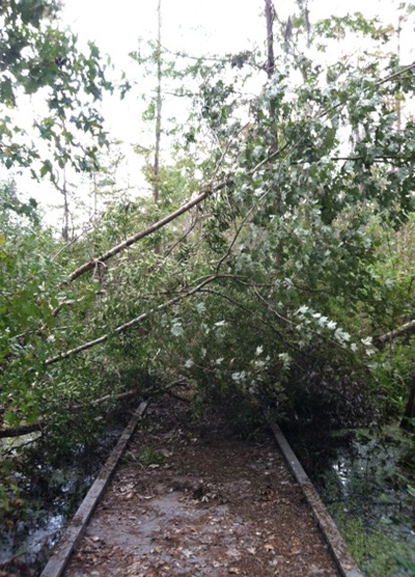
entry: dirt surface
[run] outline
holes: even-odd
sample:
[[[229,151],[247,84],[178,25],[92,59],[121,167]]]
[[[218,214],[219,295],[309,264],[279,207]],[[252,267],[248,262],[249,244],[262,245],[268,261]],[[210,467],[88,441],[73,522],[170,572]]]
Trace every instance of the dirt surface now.
[[[259,440],[245,441],[238,438],[217,415],[202,422],[193,420],[190,412],[184,404],[168,399],[150,409],[134,438],[124,459],[87,529],[86,533],[66,572],[65,577],[121,576],[126,577],[226,576],[233,575],[260,577],[278,576],[283,577],[336,577],[338,572],[299,488],[295,484],[271,437],[263,433]]]

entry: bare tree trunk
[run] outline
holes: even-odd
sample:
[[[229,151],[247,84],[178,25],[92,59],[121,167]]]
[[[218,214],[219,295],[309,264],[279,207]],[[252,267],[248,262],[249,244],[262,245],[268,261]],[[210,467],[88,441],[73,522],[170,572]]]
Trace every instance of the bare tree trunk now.
[[[271,0],[265,0],[265,14],[266,18],[267,38],[267,65],[266,70],[268,78],[270,78],[274,75],[275,71],[274,43],[273,32],[274,8]]]
[[[396,104],[397,118],[397,128],[398,132],[401,132],[402,126],[402,109],[401,104],[400,95],[397,95],[395,100]],[[399,17],[398,21],[397,38],[397,44],[398,66],[401,62],[401,39],[402,21],[402,17]]]
[[[97,191],[97,187],[96,172],[94,172],[93,175],[93,216],[92,221],[96,223],[98,212],[98,206]]]
[[[66,244],[69,240],[69,216],[70,218],[69,207],[68,196],[66,176],[65,169],[63,172],[63,185],[61,189],[61,192],[63,196],[64,202],[63,224],[62,229],[62,237]]]
[[[160,151],[161,129],[161,118],[162,106],[161,85],[162,78],[161,63],[161,27],[162,23],[161,14],[161,0],[158,0],[158,24],[157,47],[156,53],[157,67],[157,80],[156,103],[156,116],[155,139],[154,175],[154,202],[157,203],[159,199],[160,187],[159,167],[160,163]]]
[[[192,198],[178,209],[145,229],[141,231],[119,244],[113,247],[105,253],[83,264],[69,275],[68,282],[72,282],[87,272],[95,268],[98,262],[103,263],[130,246],[131,246],[143,238],[155,232],[188,211],[194,206],[200,203],[211,194],[222,189],[226,186],[227,181],[218,184],[214,189],[206,188],[197,196]]]
[[[269,80],[271,80],[275,73],[274,37],[273,32],[273,25],[275,13],[275,9],[271,0],[265,0],[265,6],[266,28],[267,34],[266,38],[267,52],[267,57],[266,72]],[[276,109],[272,102],[270,102],[269,109],[269,114],[272,125],[272,132],[271,153],[276,151],[278,148],[278,142],[276,122]]]
[[[382,335],[378,337],[374,338],[374,344],[379,348],[384,347],[387,343],[392,341],[397,338],[405,335],[409,335],[415,332],[415,320],[411,320],[397,328]]]

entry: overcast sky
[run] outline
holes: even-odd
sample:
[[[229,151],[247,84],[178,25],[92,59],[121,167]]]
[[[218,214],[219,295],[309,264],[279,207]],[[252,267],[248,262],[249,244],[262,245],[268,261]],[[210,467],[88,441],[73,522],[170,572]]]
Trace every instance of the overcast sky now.
[[[253,44],[263,47],[265,38],[264,0],[162,0],[162,44],[171,51],[186,51],[193,55],[235,53],[251,48]],[[103,52],[109,54],[117,67],[126,71],[129,78],[140,82],[145,90],[146,83],[139,79],[140,70],[127,54],[138,48],[138,40],[155,39],[157,28],[157,0],[118,0],[114,2],[104,2],[100,0],[67,0],[63,12],[63,18],[79,36],[82,41],[94,40]],[[334,14],[344,16],[347,12],[360,11],[369,16],[381,15],[382,20],[395,26],[398,18],[396,9],[401,0],[329,0],[308,0],[311,23]],[[115,104],[105,111],[118,138],[129,141],[133,138],[132,132],[139,121],[136,102],[130,97],[119,107]],[[285,0],[274,4],[281,20],[286,20],[297,8],[296,0]]]
[[[264,0],[162,0],[163,28],[164,43],[172,49],[184,49],[202,53],[207,50],[218,52],[234,52],[245,49],[249,40],[262,44],[265,25],[263,14]],[[122,61],[133,48],[138,37],[150,37],[155,35],[157,19],[156,12],[157,0],[119,0],[105,3],[100,0],[67,0],[64,10],[64,17],[81,35],[95,40],[103,49]],[[359,11],[371,16],[378,14],[393,19],[397,2],[390,0],[309,0],[310,17],[312,21],[334,14],[340,15],[348,12]],[[295,0],[284,0],[284,2],[274,2],[278,15],[283,19],[294,12]]]
[[[208,52],[217,54],[236,53],[251,48],[253,44],[263,47],[265,38],[264,0],[162,0],[162,44],[172,51],[186,51],[195,55],[202,55]],[[100,0],[67,0],[63,12],[63,18],[79,36],[82,41],[94,40],[103,52],[109,54],[117,67],[126,71],[136,81],[140,72],[127,54],[138,48],[139,37],[145,41],[156,37],[157,25],[157,0],[118,0],[114,2],[104,2]],[[344,15],[348,12],[359,11],[369,17],[378,15],[387,23],[397,26],[397,7],[402,0],[308,0],[311,23],[331,15]],[[118,137],[126,141],[132,138],[131,132],[139,117],[135,103],[129,98],[121,106],[105,110]],[[280,19],[285,21],[297,8],[296,0],[284,0],[283,2],[273,1]],[[401,43],[412,48],[413,28],[410,41]]]
[[[264,0],[162,0],[162,44],[172,51],[185,51],[200,56],[207,52],[220,54],[235,53],[248,49],[254,45],[263,46],[265,37]],[[109,54],[117,69],[124,69],[136,81],[140,72],[127,54],[137,48],[139,37],[145,41],[156,37],[157,25],[157,0],[118,0],[114,3],[101,0],[66,0],[62,13],[62,20],[69,25],[83,43],[89,40],[95,41],[103,53]],[[398,0],[329,0],[309,0],[310,23],[333,14],[342,15],[348,12],[361,11],[367,16],[379,15],[386,22],[396,26]],[[143,125],[138,105],[137,93],[131,94],[122,104],[115,98],[106,102],[103,111],[108,118],[113,136],[126,141],[126,146],[138,141],[140,131],[152,129]],[[284,20],[295,11],[295,0],[284,0],[283,3],[274,2],[279,17]],[[43,201],[60,201],[59,197],[45,184],[37,188],[35,196]],[[412,47],[413,27],[411,41],[403,41],[405,53]],[[131,169],[137,175],[139,168],[138,164]],[[35,191],[36,187],[30,186],[31,191]]]

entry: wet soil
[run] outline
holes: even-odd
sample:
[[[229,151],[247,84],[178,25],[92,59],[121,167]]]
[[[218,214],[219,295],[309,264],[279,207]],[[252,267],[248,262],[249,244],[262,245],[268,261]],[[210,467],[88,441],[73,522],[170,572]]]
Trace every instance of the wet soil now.
[[[338,573],[324,540],[313,520],[311,511],[290,474],[272,438],[265,433],[255,440],[248,441],[239,439],[216,413],[205,420],[193,420],[189,409],[182,403],[167,399],[150,409],[132,441],[124,459],[88,527],[85,535],[66,572],[65,577],[86,577],[118,575],[125,577],[227,576],[232,575],[263,577],[273,576],[286,577],[336,577]]]

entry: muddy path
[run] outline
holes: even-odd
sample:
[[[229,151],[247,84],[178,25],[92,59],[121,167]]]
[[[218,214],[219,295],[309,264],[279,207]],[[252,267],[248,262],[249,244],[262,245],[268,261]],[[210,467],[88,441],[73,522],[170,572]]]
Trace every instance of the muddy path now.
[[[211,415],[209,419],[194,421],[186,404],[166,399],[161,403],[149,409],[93,517],[80,544],[65,573],[65,577],[123,576],[127,577],[226,576],[335,577],[339,573],[298,486],[294,482],[271,436],[266,433],[251,441],[240,440],[217,415]]]

